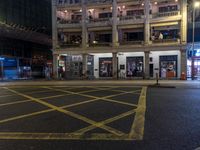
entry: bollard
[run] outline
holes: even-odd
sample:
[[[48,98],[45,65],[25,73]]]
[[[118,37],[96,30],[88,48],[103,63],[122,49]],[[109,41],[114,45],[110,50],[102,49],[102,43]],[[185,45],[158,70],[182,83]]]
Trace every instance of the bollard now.
[[[159,81],[158,77],[158,73],[156,73],[156,85],[159,85],[159,82],[158,79]]]

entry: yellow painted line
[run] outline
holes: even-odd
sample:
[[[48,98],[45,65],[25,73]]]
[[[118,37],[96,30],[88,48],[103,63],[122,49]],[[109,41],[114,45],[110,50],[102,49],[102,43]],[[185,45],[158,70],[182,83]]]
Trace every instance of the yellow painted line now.
[[[5,95],[1,95],[0,98],[5,97],[7,97],[16,96],[12,94],[13,95],[7,94]]]
[[[0,104],[0,107],[3,106],[13,105],[16,104],[28,102],[33,101],[31,100],[20,100],[22,101],[17,101],[6,103]]]
[[[44,97],[38,98],[43,100],[47,99],[56,98],[64,96],[70,95],[72,94],[59,94],[61,95],[56,95]]]
[[[86,94],[73,92],[65,90],[59,89],[53,89],[53,90],[62,92],[74,94],[74,95],[78,95],[91,98],[98,99],[105,99],[106,100],[108,98],[121,95],[128,94],[124,92],[116,94],[110,95],[103,97],[99,97]],[[47,89],[51,89],[52,91],[52,89],[53,88],[49,87],[46,86]],[[127,92],[130,93],[135,93],[133,92]]]
[[[147,87],[143,87],[142,89],[138,103],[138,108],[136,109],[136,113],[133,124],[132,125],[131,130],[129,134],[129,138],[132,139],[142,140],[143,139],[144,131],[145,118],[146,106],[146,97]]]
[[[85,137],[85,136],[75,133],[33,133],[15,132],[0,132],[0,139],[7,139],[12,140],[10,139],[17,140],[110,140],[131,140],[129,139],[127,134],[125,134],[121,136],[117,136],[112,134],[94,133],[91,134]]]
[[[67,93],[69,94],[65,94],[50,96],[38,98],[41,99],[48,99],[60,97],[64,96],[73,95],[74,95],[75,92],[71,93],[68,93],[71,91],[68,92],[65,90],[60,91],[59,89],[60,92],[66,91],[63,93]],[[98,90],[88,90],[90,91],[86,91],[76,92],[76,95],[79,94],[90,92],[100,91]],[[55,90],[54,91],[56,90],[52,88],[51,90]],[[46,86],[45,88],[47,88]],[[49,90],[50,90],[50,89],[49,88]]]
[[[63,109],[59,107],[55,106],[51,104],[36,98],[23,94],[11,89],[7,88],[4,88],[18,95],[25,97],[34,101],[41,104],[46,106],[50,108],[65,114],[74,118],[81,120],[85,122],[93,125],[97,127],[99,127],[99,126],[98,122],[92,121],[94,120],[89,119],[86,117],[76,114],[65,109]],[[113,128],[103,125],[103,127],[101,124],[100,128],[101,128],[112,133],[116,135],[122,135],[123,133]]]
[[[5,123],[10,121],[14,121],[19,119],[23,119],[29,117],[36,116],[34,115],[39,115],[41,114],[51,112],[56,110],[52,109],[47,109],[45,110],[39,111],[27,114],[17,116],[9,118],[2,120],[0,120],[0,123]],[[64,108],[62,109],[67,108],[68,108],[76,106],[87,103],[94,101],[96,101],[96,99],[91,99],[93,100],[90,100],[82,102],[71,104],[60,107],[60,108]],[[31,99],[30,101],[32,101]]]
[[[135,113],[135,110],[131,110],[131,111],[126,112],[116,116],[103,121],[99,122],[100,125],[105,125],[120,119],[126,117]],[[80,129],[74,132],[74,133],[83,134],[86,132],[87,132],[96,128],[95,126],[91,125],[90,126]],[[124,132],[123,136],[125,134]]]
[[[112,89],[108,88],[104,89],[100,88],[99,89],[98,87],[94,89],[105,90],[109,89],[109,91],[117,92],[121,92],[129,94],[129,93],[134,94],[139,94],[141,93],[136,93],[136,91],[140,92],[142,90],[140,89],[135,90],[133,91],[134,90],[130,91],[119,90],[113,89],[114,87],[112,87],[110,88]],[[117,88],[119,87],[115,87],[116,88]]]
[[[117,101],[109,98],[110,99],[107,98],[101,99],[104,101],[112,102],[125,105],[137,107],[137,105],[135,104],[133,104],[121,101]]]
[[[37,91],[27,92],[24,93],[28,94],[36,94],[48,92],[52,92],[48,90],[43,90],[41,91]]]
[[[13,117],[6,119],[0,120],[0,124],[5,123],[7,122],[16,120],[28,117],[38,115],[40,114],[50,112],[55,110],[51,109],[48,109],[46,110],[40,111],[32,113],[22,115]]]

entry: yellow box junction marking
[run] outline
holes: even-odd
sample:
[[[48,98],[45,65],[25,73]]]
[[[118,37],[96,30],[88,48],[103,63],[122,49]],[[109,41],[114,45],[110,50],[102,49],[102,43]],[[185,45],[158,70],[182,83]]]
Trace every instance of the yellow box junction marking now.
[[[86,101],[59,107],[58,107],[43,101],[40,99],[29,96],[8,88],[4,88],[16,94],[27,98],[33,101],[37,102],[46,106],[50,108],[45,110],[36,112],[15,117],[2,120],[3,122],[0,121],[0,123],[4,123],[5,122],[23,118],[53,111],[58,111],[75,118],[86,122],[92,125],[89,126],[81,129],[72,133],[32,133],[10,132],[0,132],[0,139],[41,139],[45,140],[62,139],[86,140],[142,140],[143,138],[144,130],[144,126],[146,106],[146,94],[147,88],[143,86],[140,96],[139,100],[138,105],[138,108],[121,114],[117,116],[111,118],[100,122],[96,122],[85,117],[74,113],[64,109],[65,108],[69,108],[69,107],[81,105],[87,103],[101,99],[105,99],[107,101],[119,103],[119,102],[111,99],[108,99],[114,96],[130,93],[134,93],[137,94],[138,90],[133,91],[135,92],[130,92],[119,90],[117,91],[123,92],[123,93],[111,95],[103,97],[90,96],[90,95],[72,92],[71,91],[63,90],[62,91],[67,93],[69,93],[65,95],[71,94],[69,95],[74,94],[89,97],[94,99]],[[136,112],[135,118],[129,134],[126,134],[120,131],[105,125],[107,124],[135,113]],[[88,137],[84,137],[84,133],[93,129],[97,128],[97,127],[101,128],[111,133],[106,134],[104,133],[93,133]],[[121,103],[120,101],[121,104],[132,106],[137,106],[137,105],[123,102]],[[57,91],[61,91],[60,89],[52,89],[48,87],[45,87],[45,88]],[[102,90],[104,89],[100,89],[98,90]]]
[[[36,102],[46,106],[59,112],[63,113],[72,117],[83,121],[87,123],[91,124],[95,126],[103,129],[118,136],[123,135],[123,132],[119,131],[115,129],[104,125],[100,125],[99,123],[88,118],[77,114],[69,111],[65,109],[61,108],[46,102],[36,98],[23,94],[11,89],[7,88],[4,88],[16,94],[32,100]]]
[[[146,97],[147,87],[143,87],[141,92],[139,100],[137,109],[136,110],[136,114],[134,120],[129,136],[130,139],[136,139],[141,140],[143,139],[144,129],[145,118],[146,106]]]

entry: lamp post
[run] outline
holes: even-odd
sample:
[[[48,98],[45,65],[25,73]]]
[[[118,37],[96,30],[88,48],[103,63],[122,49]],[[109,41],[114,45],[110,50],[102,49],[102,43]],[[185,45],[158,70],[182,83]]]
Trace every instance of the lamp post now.
[[[192,53],[191,57],[192,63],[192,69],[191,67],[192,71],[191,69],[192,73],[191,71],[192,75],[192,81],[194,78],[194,62],[193,58],[194,54],[194,44],[195,40],[194,42],[195,38],[195,16],[196,8],[200,7],[200,2],[198,1],[193,0],[193,12],[192,16],[193,20],[193,26],[192,30],[193,28],[192,33]]]
[[[192,39],[192,56],[194,56],[194,45],[195,31],[195,16],[196,8],[200,7],[200,2],[198,2],[194,0],[193,7],[193,17],[192,15],[193,19],[193,26]]]

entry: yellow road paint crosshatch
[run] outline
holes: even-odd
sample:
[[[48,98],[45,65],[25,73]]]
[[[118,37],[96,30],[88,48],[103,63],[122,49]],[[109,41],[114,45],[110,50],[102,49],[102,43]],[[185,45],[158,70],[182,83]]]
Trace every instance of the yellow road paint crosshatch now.
[[[104,87],[98,86],[87,86],[91,89],[75,92],[69,89],[81,88],[85,88],[82,86],[76,86],[72,87],[66,86],[62,86],[63,88],[56,86],[41,86],[38,88],[43,88],[43,91],[39,91],[29,92],[23,93],[17,90],[18,87],[4,87],[4,90],[10,91],[12,96],[15,95],[20,96],[26,98],[26,100],[5,103],[0,105],[0,107],[10,105],[14,105],[20,103],[28,102],[32,101],[45,106],[49,108],[48,109],[12,117],[0,121],[0,139],[23,139],[46,140],[62,139],[83,140],[142,140],[144,133],[145,114],[146,108],[146,97],[147,87],[143,87],[139,89],[134,89],[130,91],[116,89],[120,86],[105,86],[107,90],[113,92],[118,92],[117,93],[104,96],[96,96],[88,94],[90,92],[97,92],[105,89]],[[46,113],[52,112],[57,111],[67,116],[69,116],[87,123],[90,124],[86,127],[84,127],[70,133],[43,133],[37,132],[39,133],[27,132],[1,132],[1,124],[38,115]],[[107,119],[100,121],[95,121],[86,116],[81,115],[77,113],[70,111],[69,108],[76,106],[82,106],[82,105],[95,102],[99,100],[116,104],[132,107],[132,110],[128,110],[125,112],[119,114]],[[84,101],[66,105],[60,107],[52,104],[48,102],[48,98],[58,98],[62,96],[66,96],[68,95],[74,95],[83,96],[91,99],[89,99]],[[130,132],[128,133],[124,132],[117,128],[111,127],[109,124],[124,118],[132,115],[134,115],[134,118],[130,127]],[[135,104],[128,102],[116,100],[112,97],[125,95],[128,94],[135,94],[139,96],[139,101]],[[29,94],[34,94],[38,93],[47,92],[49,91],[62,92],[63,94],[48,96],[39,98],[35,98],[34,95],[30,96]],[[84,134],[97,128],[103,129],[107,133],[101,133],[91,132],[89,136]],[[123,85],[119,87],[121,88],[123,89]],[[132,87],[130,86],[124,86],[125,87]],[[68,89],[62,89],[66,87]]]

